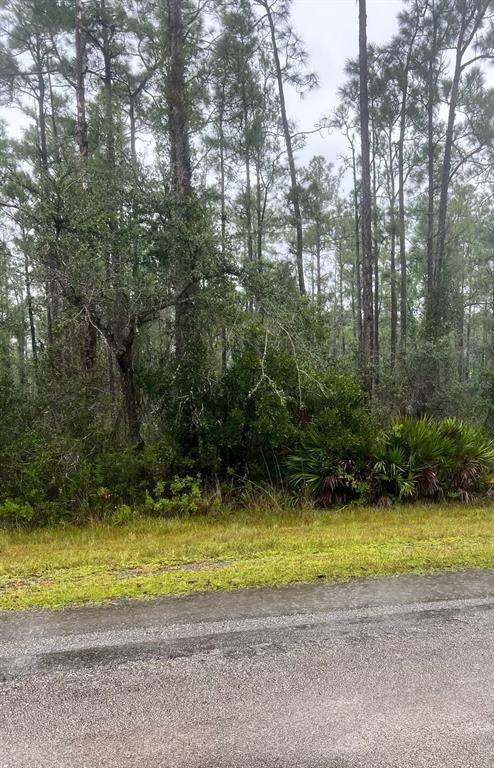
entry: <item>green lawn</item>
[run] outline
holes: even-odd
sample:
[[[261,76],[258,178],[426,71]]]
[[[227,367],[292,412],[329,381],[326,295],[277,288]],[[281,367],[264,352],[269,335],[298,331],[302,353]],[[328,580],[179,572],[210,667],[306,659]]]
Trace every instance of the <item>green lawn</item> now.
[[[68,604],[128,597],[141,597],[307,581],[323,578],[337,580],[360,576],[375,576],[413,571],[419,572],[470,567],[494,567],[494,506],[438,506],[396,507],[392,509],[347,508],[340,511],[226,512],[215,520],[202,517],[166,520],[142,518],[122,527],[95,524],[85,527],[55,527],[33,531],[0,531],[0,609],[20,609],[43,606],[58,607]]]

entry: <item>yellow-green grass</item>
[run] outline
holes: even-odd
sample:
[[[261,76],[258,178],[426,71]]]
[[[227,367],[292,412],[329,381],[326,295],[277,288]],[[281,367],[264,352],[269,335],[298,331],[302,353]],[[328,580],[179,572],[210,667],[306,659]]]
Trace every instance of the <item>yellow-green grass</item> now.
[[[97,602],[125,597],[142,597],[311,581],[320,578],[340,580],[356,577],[451,569],[494,567],[494,506],[418,505],[386,509],[349,507],[340,511],[275,511],[227,512],[214,519],[204,517],[164,520],[140,518],[124,526],[111,526],[100,523],[81,527],[53,527],[32,531],[0,531],[0,609],[22,609],[36,607],[58,607],[72,603]]]

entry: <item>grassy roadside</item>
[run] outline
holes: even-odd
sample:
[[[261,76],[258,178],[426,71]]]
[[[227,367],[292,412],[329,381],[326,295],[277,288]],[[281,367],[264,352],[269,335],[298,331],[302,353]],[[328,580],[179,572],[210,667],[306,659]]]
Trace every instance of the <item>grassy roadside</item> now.
[[[58,607],[68,604],[128,597],[141,597],[307,581],[323,578],[338,580],[359,576],[391,575],[404,572],[473,567],[494,567],[494,507],[438,506],[395,507],[391,510],[368,508],[348,508],[335,512],[288,511],[278,512],[255,510],[249,513],[227,513],[215,519],[204,518],[161,520],[142,518],[120,528],[97,524],[82,528],[60,527],[33,531],[0,531],[0,609],[21,609],[35,607]]]

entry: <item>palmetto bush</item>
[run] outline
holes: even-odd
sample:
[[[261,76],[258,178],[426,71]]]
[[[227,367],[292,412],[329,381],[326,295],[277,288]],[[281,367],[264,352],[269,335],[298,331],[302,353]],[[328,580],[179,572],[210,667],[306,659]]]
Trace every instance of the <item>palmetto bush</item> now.
[[[326,506],[340,501],[365,496],[374,501],[388,497],[404,500],[423,499],[438,499],[457,496],[467,499],[470,494],[481,491],[489,475],[494,472],[494,441],[487,438],[483,430],[454,419],[436,420],[425,416],[420,418],[404,417],[395,419],[389,427],[380,433],[372,447],[360,445],[360,450],[342,450],[341,444],[336,451],[330,433],[308,428],[300,445],[287,459],[289,476],[294,486],[305,489],[320,503]]]
[[[488,439],[480,428],[469,426],[455,419],[436,421],[428,417],[415,418],[405,417],[394,420],[390,428],[382,433],[377,442],[376,460],[373,466],[373,472],[379,492],[401,498],[424,498],[443,497],[453,493],[464,496],[479,489],[488,473],[494,469],[494,442]]]
[[[329,506],[336,502],[346,501],[367,494],[367,478],[368,470],[364,453],[354,444],[350,450],[343,452],[335,452],[330,437],[315,428],[308,428],[297,450],[287,457],[288,473],[293,486],[309,493],[321,506]]]
[[[376,480],[378,490],[383,494],[404,498],[431,496],[440,491],[439,468],[442,459],[449,450],[449,442],[439,431],[435,422],[427,417],[418,418],[406,417],[395,420],[389,428],[381,433],[376,445],[376,460],[373,467],[373,473]]]
[[[474,426],[468,425],[456,419],[446,419],[438,423],[438,431],[449,443],[449,451],[441,466],[441,482],[445,489],[465,493],[477,490],[494,470],[494,441],[488,439],[482,429]]]

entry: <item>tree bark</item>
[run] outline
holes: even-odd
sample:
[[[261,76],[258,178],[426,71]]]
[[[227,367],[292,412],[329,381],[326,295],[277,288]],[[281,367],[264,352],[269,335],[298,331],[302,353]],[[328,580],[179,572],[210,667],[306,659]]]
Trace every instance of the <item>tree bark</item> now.
[[[103,42],[102,49],[104,69],[105,111],[107,154],[109,166],[113,168],[115,164],[115,150],[113,116],[113,89],[112,66],[112,56],[110,35],[106,9],[106,0],[100,0],[100,7],[102,18],[102,36]]]
[[[256,259],[259,272],[262,272],[263,252],[263,224],[262,205],[261,184],[260,161],[259,154],[256,158],[256,242],[257,246]]]
[[[27,254],[24,250],[24,271],[26,294],[26,299],[30,336],[33,361],[35,377],[36,378],[38,367],[37,345],[32,296],[31,285],[31,278],[29,268],[29,263]]]
[[[132,446],[137,450],[142,450],[144,443],[141,433],[138,392],[135,377],[133,353],[134,343],[134,334],[132,331],[130,336],[123,349],[116,351],[116,358],[120,375],[122,393],[124,398],[124,405],[129,436]]]
[[[245,166],[245,179],[246,183],[245,192],[245,211],[246,223],[247,245],[247,261],[252,264],[254,257],[253,235],[252,216],[252,195],[251,172],[250,140],[249,137],[249,126],[248,103],[245,88],[245,82],[243,79],[241,88],[242,98],[242,107],[245,149],[245,154],[244,158]]]
[[[192,175],[190,154],[188,112],[186,96],[184,38],[181,0],[166,0],[167,6],[168,34],[168,54],[169,58],[167,100],[168,100],[171,158],[172,173],[174,189],[178,199],[182,200],[188,197],[192,191]]]
[[[361,151],[362,173],[362,244],[363,248],[362,269],[362,308],[363,312],[362,325],[362,349],[364,372],[364,378],[367,390],[371,393],[373,386],[372,366],[374,361],[374,324],[373,291],[372,213],[371,194],[370,161],[368,82],[368,63],[366,21],[366,0],[359,0],[359,59],[360,105]]]
[[[77,122],[77,134],[80,157],[84,163],[89,156],[88,129],[86,117],[85,82],[85,46],[83,34],[82,0],[75,0],[75,50],[76,54],[75,67],[75,79]],[[84,372],[90,374],[94,371],[97,352],[97,331],[86,313],[83,329],[83,342],[82,363]]]
[[[218,123],[219,139],[219,165],[220,177],[219,181],[220,195],[221,240],[221,252],[223,258],[226,253],[226,224],[227,220],[226,211],[226,194],[225,171],[225,146],[224,123],[225,95],[225,81],[223,78],[221,89],[219,103]],[[227,331],[224,324],[221,329],[221,350],[222,372],[225,373],[227,368],[228,346]]]
[[[270,30],[276,74],[280,104],[280,110],[290,173],[291,186],[290,197],[294,215],[296,238],[296,260],[299,290],[302,295],[306,294],[303,259],[303,235],[299,188],[297,182],[297,178],[292,141],[286,108],[283,77],[279,55],[274,22],[269,2],[264,0],[263,7],[265,8]]]
[[[75,70],[76,95],[77,113],[77,126],[79,150],[81,157],[85,158],[89,155],[88,134],[88,129],[86,117],[85,94],[85,46],[83,38],[82,0],[75,0],[75,49],[76,55]]]
[[[167,97],[168,103],[171,165],[173,187],[184,229],[189,229],[192,213],[191,203],[192,189],[192,171],[190,154],[188,108],[185,73],[184,34],[182,12],[182,0],[166,0],[167,13],[168,57]],[[180,250],[180,260],[177,266],[177,294],[179,298],[175,306],[175,352],[179,375],[179,388],[192,409],[194,403],[190,394],[194,392],[200,367],[202,333],[198,325],[195,308],[197,285],[190,280],[196,265],[196,257],[187,247]],[[191,420],[188,426],[190,434],[194,434],[194,428]]]
[[[396,358],[397,334],[397,322],[398,318],[396,280],[396,226],[395,203],[395,183],[393,153],[392,134],[390,129],[389,136],[389,181],[390,189],[389,193],[390,203],[390,227],[391,231],[390,254],[390,279],[391,319],[390,346],[390,357],[391,369],[394,369]]]
[[[319,219],[316,222],[316,289],[317,303],[318,307],[322,307],[322,293],[321,270],[321,227]]]
[[[428,179],[427,208],[427,283],[426,290],[427,312],[431,313],[431,307],[434,279],[434,217],[435,191],[434,168],[435,160],[434,153],[435,149],[434,144],[434,94],[433,61],[429,62],[428,87],[427,116],[427,157]]]
[[[372,110],[371,124],[372,128],[372,204],[373,257],[374,259],[374,346],[373,354],[374,360],[374,375],[377,384],[379,377],[379,365],[380,343],[379,331],[380,317],[380,282],[379,259],[378,226],[377,187],[376,156],[377,152],[376,145],[376,137],[374,119]]]
[[[399,189],[398,193],[399,221],[399,249],[400,271],[400,354],[403,360],[406,356],[407,328],[407,265],[406,242],[405,207],[405,195],[404,186],[405,182],[404,161],[404,145],[406,125],[408,78],[408,70],[403,85],[402,100],[400,114],[400,124],[398,144],[398,179]]]
[[[353,192],[355,233],[355,262],[356,284],[356,304],[357,326],[357,337],[359,349],[362,349],[362,297],[361,274],[360,239],[359,193],[357,179],[355,149],[352,141],[351,147],[352,151]]]

